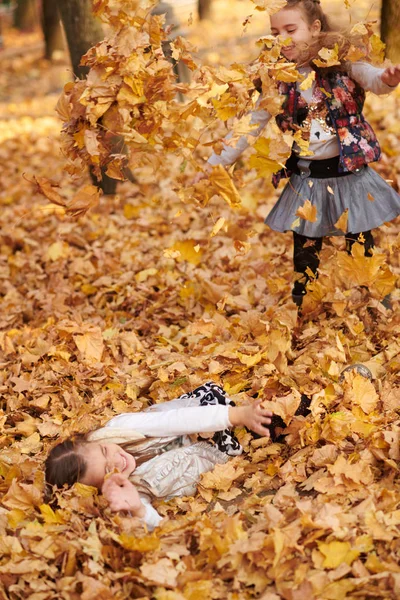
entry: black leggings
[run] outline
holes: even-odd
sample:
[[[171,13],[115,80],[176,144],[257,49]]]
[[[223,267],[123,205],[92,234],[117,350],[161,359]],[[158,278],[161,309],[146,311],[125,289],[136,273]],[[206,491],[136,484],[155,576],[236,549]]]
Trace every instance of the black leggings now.
[[[294,242],[294,253],[293,251],[294,271],[302,275],[295,282],[293,290],[293,294],[304,294],[306,286],[311,277],[306,271],[310,269],[315,276],[320,262],[320,252],[322,248],[323,238],[311,238],[293,232]],[[372,256],[371,250],[374,248],[374,240],[371,231],[367,231],[360,233],[347,233],[345,237],[346,241],[346,250],[350,254],[352,247],[355,242],[364,243],[364,256]]]

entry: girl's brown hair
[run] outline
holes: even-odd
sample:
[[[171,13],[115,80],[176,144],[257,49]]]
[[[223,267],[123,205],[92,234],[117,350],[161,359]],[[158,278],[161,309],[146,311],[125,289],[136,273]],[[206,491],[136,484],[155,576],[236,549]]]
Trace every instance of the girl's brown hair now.
[[[309,26],[311,26],[318,19],[321,23],[321,33],[333,31],[331,24],[327,16],[323,10],[320,0],[287,0],[287,4],[284,9],[300,8],[302,11]]]
[[[71,486],[82,478],[87,471],[88,466],[85,459],[80,451],[83,445],[87,442],[85,436],[75,436],[55,446],[50,452],[45,462],[45,474],[46,482],[50,485],[54,485],[60,489],[65,484]]]
[[[45,477],[47,484],[61,488],[66,484],[71,486],[81,480],[85,475],[88,469],[88,464],[81,450],[86,444],[93,443],[87,440],[87,435],[77,435],[62,442],[53,447],[48,456],[45,462]],[[138,466],[156,456],[158,453],[151,449],[140,451],[139,446],[143,444],[143,440],[125,443],[120,445],[124,450],[133,455]],[[138,446],[138,452],[132,452],[132,449]]]

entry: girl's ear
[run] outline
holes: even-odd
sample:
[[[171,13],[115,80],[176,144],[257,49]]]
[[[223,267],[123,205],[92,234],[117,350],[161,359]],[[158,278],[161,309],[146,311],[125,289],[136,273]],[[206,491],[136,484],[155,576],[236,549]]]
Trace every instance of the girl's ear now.
[[[313,37],[314,37],[318,36],[321,32],[322,25],[320,20],[318,19],[316,19],[312,25],[311,28],[312,33]]]

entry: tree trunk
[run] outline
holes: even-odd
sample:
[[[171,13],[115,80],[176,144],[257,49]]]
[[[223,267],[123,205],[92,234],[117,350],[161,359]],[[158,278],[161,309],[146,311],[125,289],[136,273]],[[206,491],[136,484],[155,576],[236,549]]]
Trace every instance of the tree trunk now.
[[[104,36],[101,24],[94,16],[92,12],[92,4],[91,0],[57,0],[58,8],[60,13],[66,36],[74,74],[79,78],[84,78],[88,73],[88,67],[80,66],[81,57],[93,46],[103,39]],[[108,177],[105,172],[106,169],[102,169],[102,179],[99,183],[93,172],[93,169],[89,167],[90,175],[94,184],[100,187],[105,195],[111,195],[116,193],[117,180]]]
[[[39,18],[37,0],[18,0],[14,16],[14,26],[18,29],[25,31],[30,31],[34,29],[39,23]]]
[[[42,23],[45,42],[45,58],[51,60],[54,52],[58,50],[64,50],[64,41],[62,28],[57,3],[52,0],[42,0]]]
[[[400,0],[383,0],[382,4],[381,19],[381,33],[383,41],[385,42],[387,47],[386,51],[387,57],[391,59],[395,63],[400,62],[400,37],[399,33],[400,15]]]
[[[58,8],[60,13],[66,36],[74,74],[79,78],[84,78],[88,72],[88,68],[79,66],[81,58],[90,48],[103,39],[104,37],[101,24],[92,14],[92,5],[91,0],[57,0]]]
[[[205,19],[209,19],[211,16],[211,0],[198,0],[198,12],[199,18],[200,20]]]

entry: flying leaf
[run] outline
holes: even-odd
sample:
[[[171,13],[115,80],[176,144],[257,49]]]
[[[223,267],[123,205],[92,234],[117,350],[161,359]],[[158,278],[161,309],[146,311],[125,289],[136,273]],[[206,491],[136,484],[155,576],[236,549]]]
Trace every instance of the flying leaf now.
[[[315,80],[316,76],[316,73],[313,69],[301,83],[299,87],[301,91],[309,90],[307,89],[311,88]]]
[[[279,11],[287,5],[287,0],[251,0],[255,5],[257,10],[263,11],[267,11],[267,13],[271,15]]]
[[[303,219],[313,223],[317,221],[317,210],[316,206],[312,205],[310,201],[306,200],[303,206],[298,208],[295,214],[299,217]]]
[[[219,194],[227,203],[232,208],[239,208],[241,204],[240,196],[230,176],[221,164],[214,167],[209,177],[209,179],[216,194]]]
[[[335,228],[339,229],[345,233],[347,233],[348,229],[348,209],[345,209],[345,210],[335,224]]]
[[[322,48],[318,53],[322,60],[314,59],[313,62],[317,67],[321,67],[325,68],[330,67],[337,65],[340,65],[339,55],[338,57],[339,48],[338,44],[335,44],[334,48],[328,49],[330,48]]]
[[[271,141],[264,137],[260,137],[253,147],[256,151],[256,154],[251,155],[249,161],[249,166],[256,169],[258,176],[268,178],[285,166],[281,163],[270,157],[270,153]]]

